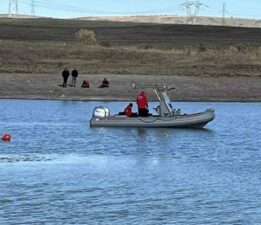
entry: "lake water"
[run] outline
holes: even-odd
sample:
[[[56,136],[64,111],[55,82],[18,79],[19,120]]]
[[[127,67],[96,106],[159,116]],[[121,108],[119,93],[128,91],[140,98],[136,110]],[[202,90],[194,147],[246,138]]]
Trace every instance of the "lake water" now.
[[[205,130],[175,129],[151,129],[89,128],[89,121],[94,107],[100,105],[108,106],[115,113],[122,110],[127,103],[123,102],[47,101],[29,100],[0,100],[0,136],[7,132],[13,136],[10,143],[0,141],[0,224],[169,224],[251,224],[261,224],[261,103],[173,103],[187,113],[213,108],[217,111],[215,120],[208,124]],[[151,108],[156,105],[152,103]]]

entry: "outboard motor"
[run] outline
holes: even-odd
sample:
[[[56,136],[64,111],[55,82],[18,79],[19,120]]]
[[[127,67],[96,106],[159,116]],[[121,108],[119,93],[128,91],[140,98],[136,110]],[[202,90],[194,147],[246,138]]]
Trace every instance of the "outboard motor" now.
[[[110,111],[109,108],[102,106],[97,106],[99,107],[95,107],[93,111],[93,117],[108,117],[110,115]]]

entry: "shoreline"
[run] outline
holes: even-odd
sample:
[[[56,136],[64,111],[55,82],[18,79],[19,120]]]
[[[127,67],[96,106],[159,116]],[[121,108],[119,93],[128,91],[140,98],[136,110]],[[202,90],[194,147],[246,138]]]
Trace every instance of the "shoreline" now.
[[[156,100],[156,96],[151,88],[142,88],[142,86],[155,85],[161,85],[174,86],[175,88],[171,93],[171,100],[174,102],[261,102],[261,81],[260,77],[229,77],[221,76],[217,77],[203,76],[156,75],[137,75],[132,74],[128,75],[108,74],[80,74],[77,80],[77,86],[64,88],[60,86],[62,82],[62,78],[59,71],[57,74],[34,74],[4,73],[0,74],[0,99],[17,99],[40,100],[56,100],[79,101],[135,101],[137,95],[141,90],[145,90],[150,102]],[[99,88],[97,87],[105,76],[110,82],[110,88]],[[89,80],[90,84],[90,88],[80,88],[83,79]],[[132,85],[133,81],[137,84],[137,88],[133,90]],[[71,81],[71,77],[69,77],[69,84]]]
[[[14,97],[0,97],[0,100],[30,100],[53,101],[77,101],[96,102],[94,101],[103,102],[123,102],[128,101],[133,102],[137,101],[135,99],[119,98],[109,97],[105,99],[106,98],[99,98],[95,97],[89,98],[81,98],[83,99],[77,98],[58,98],[30,97],[18,97],[20,98]],[[231,99],[221,100],[210,100],[212,99],[206,100],[189,100],[191,99],[183,100],[175,100],[171,99],[172,102],[197,103],[197,102],[200,103],[206,102],[206,103],[210,102],[215,103],[261,103],[261,100],[235,100]],[[157,100],[153,99],[148,102],[158,102]]]

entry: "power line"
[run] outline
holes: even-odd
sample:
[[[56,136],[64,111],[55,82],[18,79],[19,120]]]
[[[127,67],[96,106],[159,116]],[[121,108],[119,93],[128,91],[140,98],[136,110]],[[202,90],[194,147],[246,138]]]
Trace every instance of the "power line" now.
[[[95,10],[90,9],[81,7],[78,7],[74,5],[71,5],[63,3],[59,3],[54,1],[46,0],[34,0],[34,8],[38,7],[40,8],[44,8],[48,9],[53,10],[68,12],[84,13],[101,14],[146,14],[153,13],[154,10],[140,11],[127,12],[117,11],[107,11],[99,10],[95,9]],[[19,0],[19,2],[26,5],[30,5],[32,10],[32,0]],[[165,10],[170,10],[170,8],[164,8],[166,9],[161,9],[162,12],[167,11]],[[159,9],[156,10],[159,12]]]
[[[35,9],[37,7],[42,8],[46,8],[54,10],[65,11],[83,12],[84,10],[78,7],[77,7],[70,5],[63,4],[52,2],[44,1],[32,0],[20,0],[20,2],[26,5],[30,5],[32,8],[32,3],[34,6]],[[31,2],[33,1],[33,3]]]

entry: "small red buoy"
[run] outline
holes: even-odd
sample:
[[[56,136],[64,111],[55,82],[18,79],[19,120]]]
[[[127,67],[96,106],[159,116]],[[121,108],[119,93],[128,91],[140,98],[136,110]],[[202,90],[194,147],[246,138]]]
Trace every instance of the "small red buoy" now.
[[[11,141],[11,135],[9,134],[4,134],[1,139],[4,141]]]

